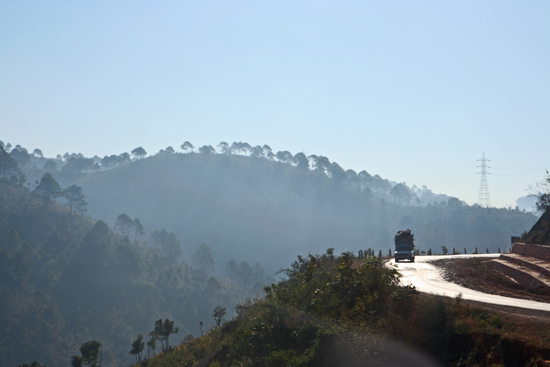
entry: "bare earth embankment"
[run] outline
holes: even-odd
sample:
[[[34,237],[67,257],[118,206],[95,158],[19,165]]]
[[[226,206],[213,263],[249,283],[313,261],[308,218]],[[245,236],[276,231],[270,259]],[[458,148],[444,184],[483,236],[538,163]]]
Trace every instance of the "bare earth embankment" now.
[[[477,291],[508,297],[526,299],[541,302],[550,303],[550,292],[537,289],[529,289],[519,284],[509,277],[489,266],[487,259],[448,259],[431,262],[441,270],[443,277],[447,280]],[[498,305],[491,305],[484,303],[464,300],[460,302],[471,303],[478,307],[500,312],[505,318],[507,322],[513,325],[513,334],[527,340],[532,340],[544,345],[550,343],[550,312]]]
[[[532,300],[534,301],[550,303],[550,290],[534,289],[530,289],[519,284],[511,278],[489,266],[489,259],[453,259],[437,260],[430,263],[442,270],[443,277],[448,281],[453,282],[465,287],[486,293],[509,297]]]

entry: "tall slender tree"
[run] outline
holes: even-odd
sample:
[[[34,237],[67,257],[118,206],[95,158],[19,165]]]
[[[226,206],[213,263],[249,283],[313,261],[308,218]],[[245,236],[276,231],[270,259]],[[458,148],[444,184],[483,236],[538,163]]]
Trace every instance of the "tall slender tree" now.
[[[60,186],[53,176],[49,173],[46,173],[41,179],[39,185],[34,189],[34,193],[43,199],[45,203],[49,206],[56,199],[62,195],[62,190]]]
[[[8,153],[4,148],[0,146],[0,180],[7,180],[15,182],[19,182],[24,175],[21,172],[16,161]],[[22,180],[21,184],[25,182]]]
[[[160,319],[155,322],[155,327],[154,331],[158,338],[161,343],[161,350],[166,353],[170,349],[169,340],[170,335],[179,333],[179,328],[174,326],[174,321],[167,319],[164,320]]]
[[[531,195],[537,198],[536,206],[537,210],[543,212],[550,208],[550,174],[548,170],[546,172],[546,177],[542,180],[533,186],[529,188]]]
[[[72,367],[82,367],[84,364],[88,367],[100,367],[101,365],[102,357],[101,342],[94,340],[82,344],[79,350],[80,350],[81,356],[72,356]]]
[[[306,170],[310,169],[309,168],[309,160],[305,154],[301,152],[299,152],[294,156],[293,161],[299,169]]]
[[[227,142],[220,142],[218,145],[219,150],[220,148],[220,153],[223,154],[230,154],[231,152],[231,151],[230,147]]]
[[[233,286],[234,283],[233,282],[234,277],[238,274],[239,269],[239,265],[234,261],[236,260],[230,260],[226,265],[226,270],[230,277],[231,285]]]
[[[241,282],[241,287],[246,288],[248,283],[250,280],[252,276],[252,269],[249,263],[243,260],[239,264],[239,275]]]
[[[128,353],[136,356],[136,363],[140,362],[145,345],[144,341],[143,340],[143,334],[139,334],[136,338],[132,343],[132,349]]]
[[[263,148],[259,145],[256,146],[251,148],[250,152],[251,156],[256,158],[260,158],[264,156],[264,152]]]
[[[148,352],[148,358],[149,356],[149,350],[152,350],[154,356],[156,353],[157,346],[158,336],[155,329],[149,333],[150,338],[147,342]]]
[[[188,141],[185,141],[180,147],[185,153],[189,153],[194,151],[194,147],[193,144]]]
[[[115,230],[119,232],[120,232],[121,237],[123,237],[129,233],[134,227],[134,222],[127,214],[123,213],[116,218],[115,225]]]
[[[226,313],[226,307],[216,306],[213,311],[213,317],[217,326],[219,327],[220,326]]]
[[[195,263],[198,267],[200,272],[204,275],[215,271],[215,267],[214,254],[208,245],[204,244],[201,244],[194,254],[192,258]]]
[[[134,227],[133,227],[135,235],[134,238],[134,242],[138,243],[141,238],[145,235],[145,229],[143,225],[139,219],[137,218],[135,218],[133,222],[134,222]]]
[[[160,231],[156,230],[151,233],[151,239],[153,244],[159,248],[163,255],[167,257],[171,261],[177,261],[183,254],[181,243],[175,234],[171,232],[169,234],[164,228]]]
[[[131,151],[131,153],[135,158],[140,159],[138,158],[143,158],[147,153],[145,149],[140,146]]]
[[[215,149],[210,145],[205,145],[199,148],[199,153],[204,154],[210,155],[215,153]]]
[[[71,212],[71,213],[76,212],[82,214],[86,212],[86,205],[89,204],[85,201],[85,197],[82,192],[82,188],[74,184],[63,190],[63,196],[67,199],[67,204]]]

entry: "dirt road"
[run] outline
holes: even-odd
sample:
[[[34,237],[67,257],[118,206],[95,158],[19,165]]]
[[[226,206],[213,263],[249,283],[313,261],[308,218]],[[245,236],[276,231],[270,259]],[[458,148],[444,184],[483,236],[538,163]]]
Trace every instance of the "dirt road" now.
[[[492,304],[516,307],[535,310],[550,311],[550,303],[545,303],[527,300],[506,297],[488,294],[476,291],[445,280],[438,269],[429,262],[442,259],[475,257],[496,258],[500,254],[482,254],[480,255],[465,255],[431,256],[416,256],[416,263],[411,263],[406,261],[402,261],[396,264],[392,261],[388,263],[388,266],[396,266],[403,276],[401,280],[403,285],[414,285],[418,291],[438,295],[450,297],[462,297],[463,299]]]

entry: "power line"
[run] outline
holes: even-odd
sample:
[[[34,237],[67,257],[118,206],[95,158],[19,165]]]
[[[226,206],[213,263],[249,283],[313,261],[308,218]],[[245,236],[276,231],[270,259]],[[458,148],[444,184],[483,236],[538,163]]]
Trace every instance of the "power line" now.
[[[481,181],[478,200],[478,204],[483,207],[487,207],[487,208],[491,206],[488,187],[487,182],[486,176],[487,172],[487,168],[491,167],[486,165],[486,162],[491,160],[486,159],[483,151],[481,159],[476,161],[482,161],[481,166],[476,166],[481,168]]]
[[[537,163],[543,163],[550,164],[550,161],[510,161],[492,160],[492,162],[507,163],[519,163],[524,164]]]

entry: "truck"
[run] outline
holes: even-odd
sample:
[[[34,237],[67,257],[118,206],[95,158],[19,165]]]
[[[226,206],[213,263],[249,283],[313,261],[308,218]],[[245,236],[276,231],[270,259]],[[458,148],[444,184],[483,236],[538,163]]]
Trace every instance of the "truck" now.
[[[410,229],[398,231],[394,238],[395,249],[394,252],[394,259],[397,264],[398,261],[407,259],[414,263],[415,259],[415,255],[414,234],[412,234]]]

